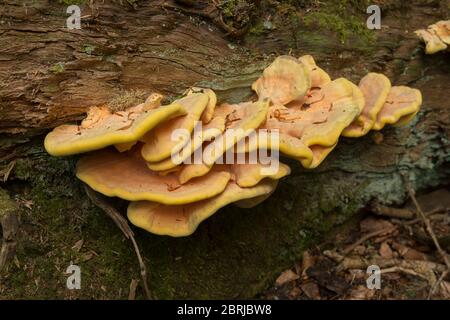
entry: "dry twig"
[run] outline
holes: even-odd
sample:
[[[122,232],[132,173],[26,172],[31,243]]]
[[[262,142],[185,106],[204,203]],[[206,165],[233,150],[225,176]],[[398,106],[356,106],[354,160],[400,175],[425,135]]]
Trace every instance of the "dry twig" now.
[[[363,236],[358,240],[354,243],[346,248],[343,252],[344,252],[344,256],[348,254],[352,251],[359,245],[370,239],[379,235],[386,234],[391,232],[395,230],[396,228],[394,225],[393,227],[385,229],[377,230],[367,234]]]
[[[105,212],[116,224],[123,233],[127,239],[129,239],[132,243],[139,263],[142,280],[145,292],[148,299],[151,300],[152,296],[150,291],[148,287],[146,267],[141,255],[139,248],[135,239],[134,234],[127,222],[119,212],[112,206],[99,194],[93,190],[89,187],[85,185],[85,190],[88,196],[94,204]]]

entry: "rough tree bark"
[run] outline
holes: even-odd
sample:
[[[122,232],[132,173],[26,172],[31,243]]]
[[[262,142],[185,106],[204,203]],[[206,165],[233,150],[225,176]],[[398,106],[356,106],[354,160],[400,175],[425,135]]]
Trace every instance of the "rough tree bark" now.
[[[192,6],[189,1],[91,1],[82,5],[82,30],[68,30],[65,26],[67,1],[36,0],[32,1],[5,0],[0,3],[0,169],[11,174],[5,187],[26,207],[20,219],[25,228],[22,237],[39,234],[45,229],[44,241],[19,241],[19,260],[36,267],[46,285],[41,285],[40,296],[120,297],[125,282],[130,281],[129,270],[138,278],[138,272],[133,265],[133,252],[110,234],[115,232],[109,221],[89,204],[72,174],[74,159],[51,159],[42,150],[43,133],[60,124],[81,119],[88,106],[103,104],[127,90],[157,91],[174,98],[191,85],[211,87],[222,101],[239,101],[251,96],[250,85],[276,54],[312,54],[323,68],[334,78],[344,76],[356,82],[368,71],[385,72],[395,85],[404,84],[421,89],[424,99],[423,108],[412,125],[401,128],[390,128],[357,140],[341,139],[339,146],[318,170],[306,171],[292,161],[293,174],[282,182],[276,193],[265,203],[252,210],[226,208],[206,222],[189,239],[172,239],[139,233],[138,237],[151,270],[150,287],[158,297],[209,298],[252,297],[293,260],[298,259],[302,250],[373,199],[385,204],[400,204],[407,196],[400,174],[408,174],[416,190],[448,183],[450,150],[450,114],[449,109],[450,75],[449,52],[426,56],[413,32],[447,16],[448,1],[414,1],[406,6],[395,0],[383,11],[382,30],[374,31],[375,41],[369,41],[351,29],[349,39],[343,43],[337,32],[302,23],[306,8],[286,5],[279,1],[272,7],[256,2],[248,10],[259,10],[255,25],[268,18],[274,26],[259,29],[242,27],[247,33],[236,39],[241,32],[224,20],[224,9],[204,1]],[[46,274],[45,268],[65,268],[74,259],[88,270],[90,287],[69,295],[64,289],[63,272]],[[19,264],[12,268],[0,287],[0,296],[21,297],[32,291],[27,282],[34,277]],[[79,237],[89,244],[95,258],[86,259],[69,249]],[[52,267],[41,259],[49,254]],[[102,291],[104,280],[111,291]],[[42,250],[30,250],[37,242]],[[110,252],[121,251],[120,259]],[[364,23],[363,14],[357,18]]]

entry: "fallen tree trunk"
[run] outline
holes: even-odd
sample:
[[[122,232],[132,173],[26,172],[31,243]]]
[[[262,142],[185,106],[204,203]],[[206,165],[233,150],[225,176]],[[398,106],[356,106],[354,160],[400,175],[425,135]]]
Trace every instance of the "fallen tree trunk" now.
[[[356,82],[369,71],[385,72],[396,85],[404,84],[421,89],[424,99],[422,110],[413,124],[400,128],[388,128],[361,139],[343,139],[325,162],[315,171],[302,170],[297,162],[288,162],[294,170],[290,177],[283,180],[275,194],[255,209],[244,210],[229,206],[202,224],[192,237],[176,239],[156,236],[135,230],[149,269],[150,290],[159,298],[212,298],[253,297],[292,261],[299,258],[302,251],[374,199],[381,204],[400,204],[408,196],[401,175],[406,175],[417,190],[448,183],[450,150],[450,117],[448,97],[450,90],[450,69],[447,52],[425,57],[421,45],[411,32],[445,17],[445,1],[412,4],[405,8],[395,1],[383,14],[382,30],[358,32],[353,24],[330,25],[332,30],[319,30],[321,19],[330,20],[332,9],[315,9],[315,24],[305,24],[304,8],[287,5],[281,1],[273,7],[258,1],[245,10],[259,10],[260,17],[239,28],[248,31],[240,38],[232,37],[241,34],[226,19],[235,8],[213,7],[207,4],[188,5],[188,1],[129,1],[124,3],[95,0],[83,5],[81,30],[68,30],[65,26],[67,6],[55,1],[6,1],[0,8],[0,68],[0,171],[10,177],[5,186],[22,205],[20,234],[17,240],[18,262],[10,267],[0,283],[0,296],[15,298],[31,295],[44,298],[65,297],[121,298],[128,296],[127,289],[132,277],[138,280],[139,272],[133,253],[109,220],[90,203],[73,174],[75,158],[57,159],[49,157],[42,149],[43,134],[51,128],[66,122],[81,119],[88,106],[104,104],[120,97],[128,90],[139,90],[146,94],[156,91],[173,98],[192,85],[209,87],[215,90],[222,101],[241,101],[251,95],[250,85],[276,54],[312,54],[321,66],[334,78],[344,76]],[[64,271],[71,262],[81,265],[83,278],[81,291],[73,292],[66,289]],[[356,18],[362,24],[366,17],[362,14]],[[344,34],[349,34],[348,40],[342,42]]]

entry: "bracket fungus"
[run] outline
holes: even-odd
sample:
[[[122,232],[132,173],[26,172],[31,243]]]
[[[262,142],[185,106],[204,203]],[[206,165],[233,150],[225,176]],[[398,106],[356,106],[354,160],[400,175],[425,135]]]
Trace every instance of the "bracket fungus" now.
[[[175,102],[170,105],[148,109],[145,104],[141,104],[123,111],[112,112],[107,106],[97,107],[92,107],[88,110],[86,119],[81,122],[81,125],[62,125],[56,128],[46,136],[44,143],[46,149],[48,153],[54,156],[66,156],[101,149],[108,146],[117,144],[132,143],[139,139],[150,130],[165,120],[186,114],[186,110],[182,104]]]
[[[415,33],[426,45],[426,49],[425,47],[426,54],[433,54],[440,51],[447,49],[450,44],[450,20],[445,21],[440,21],[436,23],[431,25],[426,29],[420,29],[415,31]]]
[[[262,163],[251,164],[247,163],[241,164],[232,164],[232,170],[234,177],[233,179],[237,185],[243,188],[256,186],[262,179],[269,179],[278,180],[290,174],[291,171],[289,166],[285,164],[281,163],[276,160],[276,163],[272,163],[268,165],[260,164]]]
[[[223,133],[225,129],[225,119],[220,116],[215,116],[209,120],[207,124],[201,126],[201,130],[197,130],[194,127],[194,132],[192,133],[191,140],[180,150],[175,154],[170,157],[163,160],[159,162],[146,162],[149,169],[157,171],[165,171],[170,170],[178,166],[183,163],[200,149],[205,142],[210,141]]]
[[[78,160],[76,176],[93,189],[107,196],[118,197],[130,201],[127,214],[133,224],[156,235],[185,236],[192,234],[200,223],[224,206],[233,203],[238,207],[251,208],[266,200],[275,190],[279,179],[290,174],[291,168],[278,160],[280,155],[299,160],[303,167],[311,169],[317,167],[336,146],[341,135],[347,137],[360,137],[372,130],[380,130],[387,124],[400,125],[406,123],[416,115],[422,102],[421,91],[403,86],[392,86],[388,78],[379,73],[370,73],[363,77],[357,86],[345,78],[331,79],[327,73],[317,65],[312,56],[305,55],[297,59],[289,56],[280,56],[270,64],[252,86],[258,97],[254,99],[235,104],[217,103],[217,97],[211,89],[194,87],[185,92],[185,96],[168,105],[161,106],[162,95],[152,95],[142,104],[120,111],[114,111],[106,106],[90,108],[86,118],[78,125],[61,125],[47,135],[44,146],[51,155],[60,156],[91,152]],[[446,41],[445,34],[433,27],[432,31]],[[174,135],[175,130],[183,130],[184,134]]]
[[[217,102],[217,97],[213,90],[205,88],[193,87],[191,88],[185,92],[185,94],[190,95],[196,93],[203,93],[207,95],[208,97],[208,102],[206,107],[201,116],[201,121],[206,124],[207,124],[212,120]]]
[[[270,130],[278,129],[279,133],[279,151],[285,155],[300,161],[305,168],[313,168],[319,165],[328,153],[324,152],[323,148],[334,148],[343,130],[354,121],[361,111],[364,104],[364,97],[360,90],[348,80],[341,78],[326,84],[322,87],[312,88],[302,99],[290,103],[286,106],[280,105],[275,105],[270,108],[266,121],[262,128]],[[258,143],[249,142],[245,151],[251,152],[256,148],[273,148],[266,139],[261,139],[257,137]]]
[[[203,112],[207,106],[209,101],[209,95],[202,93],[194,93],[176,101],[176,103],[182,105],[184,110],[186,110],[186,115],[174,119],[166,123],[160,125],[150,131],[144,136],[140,140],[144,142],[144,145],[142,149],[142,155],[145,160],[149,162],[157,162],[169,157],[174,152],[178,152],[190,139],[190,135],[194,128],[196,123],[201,117]],[[172,133],[176,130],[182,130],[186,131],[187,135],[180,135],[178,140],[172,139]]]
[[[403,86],[394,86],[390,90],[381,110],[377,115],[377,119],[373,127],[374,130],[380,130],[387,124],[393,124],[402,125],[410,121],[417,113],[422,103],[422,98],[421,93],[419,90]]]
[[[266,120],[266,116],[269,108],[269,99],[264,99],[256,102],[249,102],[231,105],[229,104],[223,104],[216,109],[217,115],[225,118],[225,132],[217,137],[214,141],[208,144],[203,152],[200,163],[188,164],[181,169],[179,178],[181,183],[183,184],[194,178],[207,174],[214,164],[218,160],[229,150],[235,146],[239,142],[253,132]]]

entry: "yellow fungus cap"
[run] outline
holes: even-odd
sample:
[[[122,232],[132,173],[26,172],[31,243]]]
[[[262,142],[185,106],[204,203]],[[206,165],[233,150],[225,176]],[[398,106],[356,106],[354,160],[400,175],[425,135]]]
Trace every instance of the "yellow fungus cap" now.
[[[209,99],[208,95],[203,93],[194,93],[174,102],[183,106],[187,113],[184,116],[173,119],[164,123],[162,123],[142,137],[141,140],[144,144],[142,151],[142,155],[145,160],[149,162],[159,162],[169,157],[171,153],[179,151],[190,139],[190,134],[193,130],[197,121],[199,120],[208,103]],[[179,136],[177,140],[173,139],[172,135],[177,129],[185,131],[188,135]]]
[[[215,196],[224,190],[231,176],[229,172],[223,170],[223,168],[214,169],[208,174],[183,185],[178,182],[178,178],[176,174],[161,175],[148,169],[144,160],[139,157],[139,150],[132,153],[128,152],[124,153],[120,153],[111,149],[105,149],[83,157],[79,161],[77,165],[76,172],[77,177],[88,185],[93,189],[107,196],[116,196],[126,200],[134,201],[141,200],[147,200],[167,204],[184,204],[198,201]]]
[[[450,44],[450,20],[446,21],[439,21],[438,23],[431,25],[426,29],[415,30],[415,34],[424,42],[425,42],[426,48],[425,50],[426,54],[433,54],[439,51],[445,50]]]
[[[310,74],[311,80],[311,87],[313,88],[322,87],[332,81],[329,75],[322,69],[318,66],[317,65],[314,59],[311,55],[305,55],[300,57],[299,56],[299,61],[303,63],[308,69]]]
[[[234,175],[234,180],[238,186],[243,187],[251,187],[257,185],[262,179],[268,178],[278,180],[290,174],[291,171],[288,165],[281,163],[277,160],[275,160],[270,164],[264,165],[260,163],[252,164],[253,163],[239,164],[232,164],[232,171]]]
[[[132,224],[149,232],[160,235],[167,235],[175,237],[187,236],[193,233],[201,222],[214,214],[221,208],[236,201],[255,197],[270,193],[276,188],[277,180],[266,179],[255,186],[250,188],[241,188],[236,183],[230,182],[224,192],[212,198],[187,205],[173,206],[159,204],[154,202],[142,201],[130,203],[127,213],[128,218]]]
[[[209,123],[212,119],[214,115],[214,111],[217,103],[217,97],[213,90],[204,88],[196,87],[192,87],[186,91],[186,94],[189,95],[195,93],[203,93],[208,95],[208,103],[201,117],[201,121],[205,124]]]
[[[290,56],[279,56],[263,71],[263,75],[253,83],[252,88],[258,95],[259,99],[269,98],[275,104],[281,104],[283,105],[295,100],[299,99],[304,96],[311,86],[311,76],[308,67],[306,66],[297,59]]]
[[[223,133],[225,129],[225,118],[218,116],[211,119],[208,124],[204,125],[197,135],[194,128],[194,131],[191,138],[190,145],[186,147],[181,150],[177,157],[177,162],[173,161],[172,156],[162,161],[158,162],[148,162],[147,165],[151,170],[158,171],[166,171],[172,169],[181,164],[189,158],[202,146],[205,141],[209,141]]]
[[[370,73],[361,79],[359,84],[359,88],[362,92],[365,98],[365,105],[361,113],[357,119],[341,133],[346,137],[360,137],[368,133],[372,128],[375,123],[377,116],[386,100],[391,88],[390,80],[384,75],[377,73]]]
[[[157,125],[171,118],[185,114],[186,111],[181,104],[174,103],[169,105],[153,109],[147,110],[144,108],[145,104],[130,108],[124,111],[112,112],[106,107],[97,108],[97,107],[90,108],[87,117],[80,125],[62,125],[57,127],[46,136],[44,143],[45,148],[50,155],[57,156],[64,156],[96,150],[115,144],[131,143],[136,141]]]
[[[450,20],[446,20],[448,21],[440,21],[430,26],[429,25],[429,29],[432,29],[437,36],[441,39],[441,41],[448,45],[450,45]]]
[[[387,124],[404,124],[411,120],[419,110],[422,103],[422,96],[419,90],[403,86],[393,86],[390,91],[384,104],[381,110],[377,115],[377,119],[373,127],[374,130],[380,130]]]

